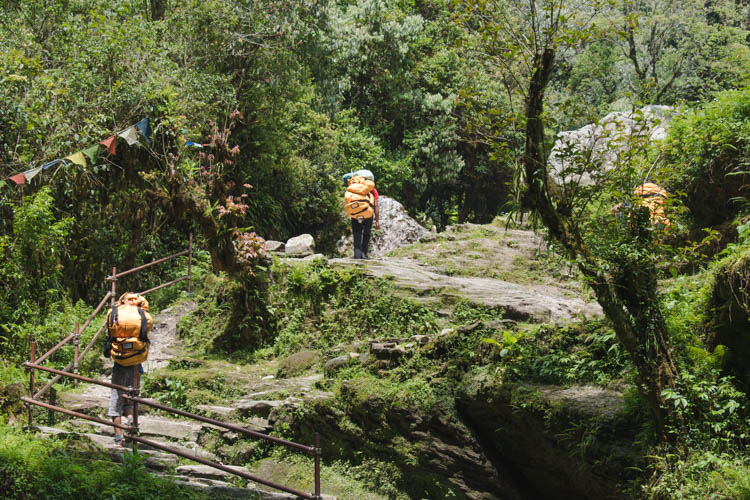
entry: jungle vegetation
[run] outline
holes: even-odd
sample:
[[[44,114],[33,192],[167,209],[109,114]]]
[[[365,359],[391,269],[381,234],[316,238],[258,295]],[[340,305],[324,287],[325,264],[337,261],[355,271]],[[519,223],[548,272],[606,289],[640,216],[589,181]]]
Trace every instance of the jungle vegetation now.
[[[723,363],[724,333],[750,312],[746,269],[750,125],[750,5],[745,0],[406,0],[391,1],[191,0],[2,0],[0,22],[0,308],[0,348],[4,377],[14,381],[31,339],[54,346],[57,324],[97,303],[107,290],[105,279],[114,265],[122,270],[184,248],[189,232],[205,252],[206,272],[229,277],[232,323],[241,327],[216,341],[213,349],[257,348],[275,344],[274,313],[269,306],[268,260],[261,239],[283,240],[302,233],[312,233],[320,250],[331,253],[348,226],[341,216],[341,174],[361,168],[373,170],[381,193],[398,200],[420,222],[439,231],[456,222],[490,223],[499,215],[529,213],[564,255],[575,263],[605,311],[620,344],[634,364],[637,381],[655,422],[654,442],[685,449],[705,414],[688,412],[690,399],[720,392],[739,406],[726,411],[747,421],[748,369],[739,361]],[[593,186],[562,184],[551,177],[547,158],[557,133],[593,123],[612,111],[638,112],[646,105],[669,105],[673,111],[668,138],[656,144],[637,135],[624,140],[616,174],[604,175],[596,158],[570,151],[574,172],[600,174]],[[84,164],[58,163],[19,186],[8,177],[83,150],[145,118],[152,124],[150,140],[131,147],[119,139],[115,152]],[[632,188],[649,178],[668,189],[671,227],[666,236],[654,229],[632,196]],[[714,452],[746,455],[747,436],[736,425],[716,430]],[[176,275],[179,265],[135,277],[124,285],[144,289]],[[632,200],[626,229],[610,215],[611,205]],[[733,292],[729,299],[710,289],[727,283]],[[740,311],[727,321],[718,311],[729,306]],[[185,139],[208,145],[202,149],[187,147]],[[702,288],[687,284],[712,275]],[[680,284],[665,295],[665,280]]]

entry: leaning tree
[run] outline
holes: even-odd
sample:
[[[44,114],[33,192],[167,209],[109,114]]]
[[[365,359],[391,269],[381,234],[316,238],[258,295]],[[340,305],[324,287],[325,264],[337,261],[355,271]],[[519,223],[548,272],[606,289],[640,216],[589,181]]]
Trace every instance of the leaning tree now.
[[[649,168],[647,162],[648,138],[640,132],[610,140],[610,147],[618,146],[623,152],[617,156],[615,168],[605,169],[594,153],[574,147],[562,147],[558,154],[564,158],[564,170],[551,172],[549,154],[550,137],[545,124],[545,92],[554,75],[557,59],[567,50],[585,44],[601,34],[597,29],[598,2],[573,0],[468,0],[462,15],[466,26],[477,32],[478,45],[497,66],[499,72],[510,73],[526,105],[518,121],[525,135],[525,143],[518,157],[519,199],[523,209],[531,211],[546,226],[550,238],[558,243],[576,264],[610,321],[619,343],[628,353],[637,370],[636,382],[647,400],[659,435],[665,436],[671,410],[665,400],[665,390],[675,386],[678,374],[657,290],[657,264],[662,250],[660,232],[651,225],[648,209],[632,198],[632,189]],[[609,209],[618,197],[628,202],[616,217]],[[589,185],[579,181],[585,177],[594,180]]]

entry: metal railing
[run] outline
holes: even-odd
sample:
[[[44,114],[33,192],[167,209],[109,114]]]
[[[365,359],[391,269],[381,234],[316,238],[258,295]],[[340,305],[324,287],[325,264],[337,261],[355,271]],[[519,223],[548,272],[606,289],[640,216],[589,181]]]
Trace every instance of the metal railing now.
[[[81,327],[76,321],[75,330],[64,338],[50,350],[38,358],[36,341],[32,340],[30,352],[30,360],[22,365],[29,371],[29,396],[20,398],[27,406],[29,428],[33,428],[33,406],[38,406],[50,410],[123,430],[134,447],[139,443],[162,450],[258,483],[307,499],[321,499],[320,470],[321,451],[318,432],[314,433],[314,446],[308,446],[247,429],[237,425],[219,421],[163,405],[140,397],[140,376],[137,364],[134,368],[133,385],[127,387],[98,380],[83,376],[77,373],[80,360],[83,359],[105,329],[106,323],[102,325],[81,353],[79,349],[80,335],[110,299],[110,307],[114,306],[117,295],[117,283],[119,278],[184,255],[188,256],[188,274],[139,293],[142,295],[187,280],[187,291],[190,292],[193,242],[190,234],[188,249],[134,268],[118,273],[116,267],[113,267],[112,274],[105,279],[111,282],[111,288]],[[139,403],[171,413],[203,422],[237,432],[241,434],[291,448],[313,456],[314,460],[314,493],[308,493],[291,488],[218,463],[197,457],[159,443],[139,437],[138,408]],[[133,419],[131,427],[57,406],[38,400],[62,377],[72,378],[75,384],[84,382],[122,391],[123,397],[133,402]],[[74,358],[62,371],[42,365],[53,354],[72,340],[74,347]],[[35,370],[51,373],[55,375],[40,391],[35,392]]]

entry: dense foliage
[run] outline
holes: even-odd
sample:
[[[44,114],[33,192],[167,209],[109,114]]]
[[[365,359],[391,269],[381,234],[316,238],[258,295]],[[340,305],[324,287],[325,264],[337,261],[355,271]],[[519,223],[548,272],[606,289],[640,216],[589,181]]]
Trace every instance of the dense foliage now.
[[[240,359],[291,354],[303,348],[326,350],[361,340],[363,330],[387,337],[415,329],[435,333],[441,320],[435,312],[394,295],[386,282],[369,283],[358,272],[333,270],[317,262],[306,266],[271,265],[262,238],[283,240],[302,233],[313,233],[319,250],[330,254],[348,227],[341,213],[341,174],[363,167],[374,171],[380,193],[395,198],[419,221],[440,230],[455,222],[488,222],[505,211],[542,206],[528,195],[537,186],[564,227],[552,235],[579,235],[573,252],[591,285],[611,286],[613,310],[621,310],[636,342],[615,342],[619,324],[586,324],[564,329],[477,329],[433,356],[415,357],[382,382],[368,372],[354,373],[393,398],[426,408],[437,407],[471,362],[491,366],[509,379],[551,383],[632,384],[641,353],[666,339],[670,349],[653,356],[675,366],[666,383],[651,388],[652,406],[670,410],[664,426],[674,442],[652,461],[656,480],[649,494],[690,498],[712,481],[725,481],[735,496],[747,495],[747,374],[742,337],[748,312],[747,215],[750,49],[750,6],[744,1],[433,0],[295,1],[5,0],[0,21],[0,321],[1,381],[17,382],[33,338],[46,351],[77,321],[84,321],[108,289],[107,275],[184,249],[191,232],[199,249],[193,271],[205,287],[186,342],[200,353],[233,352]],[[662,144],[637,134],[619,139],[614,171],[601,172],[602,163],[585,151],[565,150],[572,174],[592,174],[594,184],[551,183],[541,172],[556,133],[596,121],[610,111],[630,111],[646,104],[675,106],[668,136]],[[135,146],[118,139],[116,152],[78,164],[60,162],[19,186],[7,177],[76,153],[146,117],[154,132]],[[671,231],[663,234],[650,225],[631,188],[647,178],[668,188]],[[26,484],[24,466],[52,477],[83,475],[42,452],[41,458],[15,457],[0,479],[14,492]],[[119,289],[145,289],[185,273],[185,259],[123,279]],[[154,390],[188,408],[217,387],[187,387],[167,378],[154,382]],[[98,476],[61,485],[76,495],[99,489]],[[489,318],[458,308],[453,326]],[[163,291],[151,301],[155,309],[177,297],[178,291]],[[436,387],[423,377],[428,367],[449,381]],[[62,367],[73,358],[68,346],[52,362]],[[530,21],[555,13],[547,31]],[[541,64],[546,48],[555,51],[555,64]],[[673,479],[682,472],[695,479],[683,484]],[[0,429],[6,439],[19,441],[13,430]],[[201,149],[187,147],[185,139],[208,145]],[[616,216],[610,209],[617,204],[630,207]],[[204,390],[193,399],[185,390]],[[84,373],[98,368],[84,363]]]

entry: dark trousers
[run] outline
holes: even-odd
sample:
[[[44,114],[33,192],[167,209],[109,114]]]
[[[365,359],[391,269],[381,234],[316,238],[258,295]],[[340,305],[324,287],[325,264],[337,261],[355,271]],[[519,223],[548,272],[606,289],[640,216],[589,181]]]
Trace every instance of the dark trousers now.
[[[362,219],[361,222],[355,219],[352,219],[352,229],[354,241],[354,259],[362,259],[368,252],[368,248],[373,220],[372,218]]]

